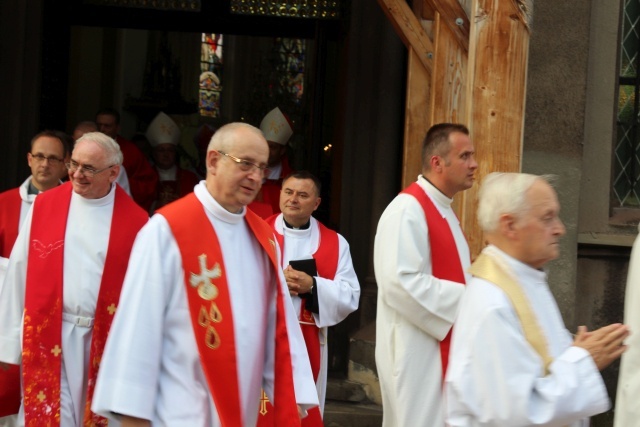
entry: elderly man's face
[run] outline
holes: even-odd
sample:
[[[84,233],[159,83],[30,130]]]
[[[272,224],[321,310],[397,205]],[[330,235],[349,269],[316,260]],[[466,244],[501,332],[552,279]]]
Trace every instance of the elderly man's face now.
[[[565,228],[559,217],[560,206],[554,189],[544,181],[538,180],[531,186],[526,195],[528,201],[531,208],[520,218],[514,224],[519,237],[518,241],[521,249],[521,261],[535,268],[541,268],[548,262],[559,257],[559,238],[565,234]]]
[[[32,175],[32,184],[41,191],[53,188],[58,185],[60,180],[66,173],[63,144],[58,138],[47,136],[42,136],[34,141],[31,151],[28,155],[28,163],[31,169]]]
[[[111,185],[116,179],[118,175],[120,166],[110,164],[105,151],[99,144],[89,140],[82,140],[77,142],[71,156],[69,176],[74,192],[88,199],[97,199],[105,196],[111,191]]]
[[[236,129],[234,141],[227,150],[226,156],[214,150],[207,151],[207,165],[208,171],[207,186],[217,202],[224,208],[230,212],[237,213],[245,206],[252,202],[262,185],[263,174],[262,170],[252,166],[247,171],[243,170],[243,165],[233,160],[231,156],[237,159],[261,166],[266,168],[269,152],[268,146],[264,138],[246,129]]]

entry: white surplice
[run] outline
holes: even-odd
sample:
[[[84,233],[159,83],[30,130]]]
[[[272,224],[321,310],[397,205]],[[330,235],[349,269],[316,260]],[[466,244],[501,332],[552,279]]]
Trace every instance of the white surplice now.
[[[549,367],[549,374],[545,376],[543,361],[526,339],[519,319],[507,295],[497,286],[485,280],[474,277],[470,280],[460,306],[460,312],[454,328],[450,358],[445,387],[445,397],[447,409],[447,421],[451,427],[471,427],[580,426],[588,426],[588,417],[606,411],[610,405],[608,395],[600,373],[588,352],[581,348],[572,346],[573,338],[564,325],[560,312],[548,286],[545,273],[520,262],[493,246],[488,246],[484,251],[500,258],[510,269],[511,276],[518,279],[548,346],[548,352],[553,361]]]
[[[185,289],[183,268],[179,249],[165,218],[156,213],[140,232],[134,244],[117,312],[105,347],[92,407],[94,412],[113,418],[120,414],[151,420],[153,425],[195,427],[221,426],[202,368],[193,330]],[[276,308],[276,279],[268,257],[250,231],[244,217],[246,208],[239,214],[233,214],[220,207],[207,190],[202,180],[195,188],[195,192],[215,230],[221,246],[233,313],[240,405],[245,426],[254,426],[257,419],[262,386],[272,399],[273,391]],[[305,409],[319,405],[304,343],[291,302],[287,300],[285,304],[297,402]],[[283,273],[279,272],[285,292]]]
[[[18,188],[18,193],[20,197],[20,203],[13,206],[3,206],[3,208],[20,209],[19,222],[19,228],[21,227],[34,201],[37,194],[29,194],[28,190],[33,176],[29,176]],[[4,257],[0,256],[0,285],[2,284],[7,270],[9,259]],[[10,226],[8,224],[0,224],[0,227]],[[9,190],[14,192],[15,190]]]
[[[379,221],[374,246],[374,263],[378,292],[376,327],[376,363],[380,381],[383,403],[383,427],[413,426],[444,426],[444,414],[442,402],[442,369],[439,342],[446,337],[456,317],[459,301],[464,291],[464,285],[432,276],[431,251],[438,248],[430,248],[428,232],[424,211],[416,198],[407,194],[399,194],[386,208]],[[445,196],[424,178],[420,175],[418,182],[448,223],[454,237],[458,253],[452,253],[451,257],[459,257],[464,272],[470,264],[469,250],[458,220],[451,207],[452,200]]]
[[[333,280],[316,276],[316,287],[312,290],[317,294],[319,310],[319,314],[313,313],[316,324],[319,328],[319,337],[321,349],[321,363],[316,385],[320,404],[320,412],[323,413],[326,393],[326,386],[328,361],[327,328],[336,325],[358,308],[360,293],[360,288],[357,276],[354,270],[348,244],[344,237],[338,234],[339,246],[339,252],[337,270]],[[310,259],[317,250],[320,243],[320,232],[317,220],[311,216],[309,229],[294,229],[284,226],[282,214],[279,214],[274,223],[275,228],[278,233],[284,235],[283,267],[287,266],[291,260]],[[294,308],[299,317],[302,299],[297,296],[291,296]]]
[[[86,395],[86,383],[90,345],[93,327],[81,326],[72,322],[80,317],[81,323],[94,317],[107,250],[115,197],[115,185],[110,193],[101,199],[86,199],[72,191],[65,237],[63,271],[63,311],[62,334],[61,407],[61,426],[78,426],[82,424]],[[21,362],[21,343],[27,267],[32,216],[33,210],[29,210],[11,255],[6,278],[0,290],[0,361],[16,364]],[[20,409],[20,419],[23,424],[23,408]]]
[[[620,368],[616,398],[614,427],[640,427],[640,421],[640,300],[640,238],[636,237],[631,253],[625,293],[624,322],[632,332],[625,342],[628,347],[622,358]]]

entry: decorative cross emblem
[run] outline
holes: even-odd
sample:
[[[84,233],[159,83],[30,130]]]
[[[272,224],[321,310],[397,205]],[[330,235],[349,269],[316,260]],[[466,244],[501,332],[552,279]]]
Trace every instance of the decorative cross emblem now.
[[[190,283],[192,287],[197,287],[199,296],[205,300],[214,300],[218,295],[218,290],[211,280],[219,278],[222,273],[219,263],[215,264],[211,270],[207,268],[207,254],[202,254],[198,256],[199,264],[201,272],[198,274],[191,272]]]
[[[40,391],[37,396],[36,396],[39,401],[42,402],[46,399],[46,395],[42,392],[44,391]]]
[[[214,300],[219,294],[217,286],[213,284],[212,280],[221,277],[222,271],[219,263],[215,263],[212,269],[207,269],[207,254],[202,254],[198,256],[200,270],[200,274],[191,273],[189,282],[192,287],[197,287],[198,294],[203,300],[212,301],[208,311],[203,305],[201,307],[198,319],[199,325],[206,329],[205,344],[210,348],[214,350],[220,346],[221,342],[220,336],[214,326],[214,323],[218,323],[222,321],[222,314],[218,308]]]
[[[115,314],[117,308],[115,304],[112,303],[111,305],[107,307],[107,309],[110,315],[114,315],[114,312]]]
[[[56,344],[54,348],[51,351],[52,354],[56,357],[60,356],[59,355],[62,351],[60,347]]]
[[[267,408],[267,403],[269,403],[269,400],[264,390],[262,390],[262,395],[260,399],[260,406],[259,413],[264,416],[268,411]]]

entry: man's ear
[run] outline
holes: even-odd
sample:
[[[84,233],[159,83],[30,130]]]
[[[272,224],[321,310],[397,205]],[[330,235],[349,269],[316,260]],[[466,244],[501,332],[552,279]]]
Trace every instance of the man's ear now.
[[[506,237],[511,238],[515,237],[518,229],[517,224],[517,218],[512,214],[502,214],[499,219],[499,223],[498,228],[501,234]]]
[[[220,159],[221,155],[215,150],[211,150],[207,152],[206,157],[206,167],[207,171],[212,172],[214,172]]]
[[[430,162],[431,170],[435,170],[437,171],[441,166],[443,161],[444,161],[442,157],[436,155],[432,155],[429,161]]]
[[[112,183],[116,181],[120,172],[120,168],[124,166],[121,165],[114,165],[109,171],[109,182]]]

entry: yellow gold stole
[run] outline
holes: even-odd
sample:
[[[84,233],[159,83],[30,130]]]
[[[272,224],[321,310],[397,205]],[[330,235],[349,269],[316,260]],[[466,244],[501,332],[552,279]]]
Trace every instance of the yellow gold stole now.
[[[510,300],[514,308],[522,326],[524,332],[525,338],[543,360],[545,372],[546,376],[549,372],[549,367],[553,360],[549,354],[548,349],[548,345],[528,300],[523,290],[516,280],[509,271],[508,267],[500,260],[483,252],[478,257],[468,271],[474,276],[488,281],[494,284],[504,291]]]

